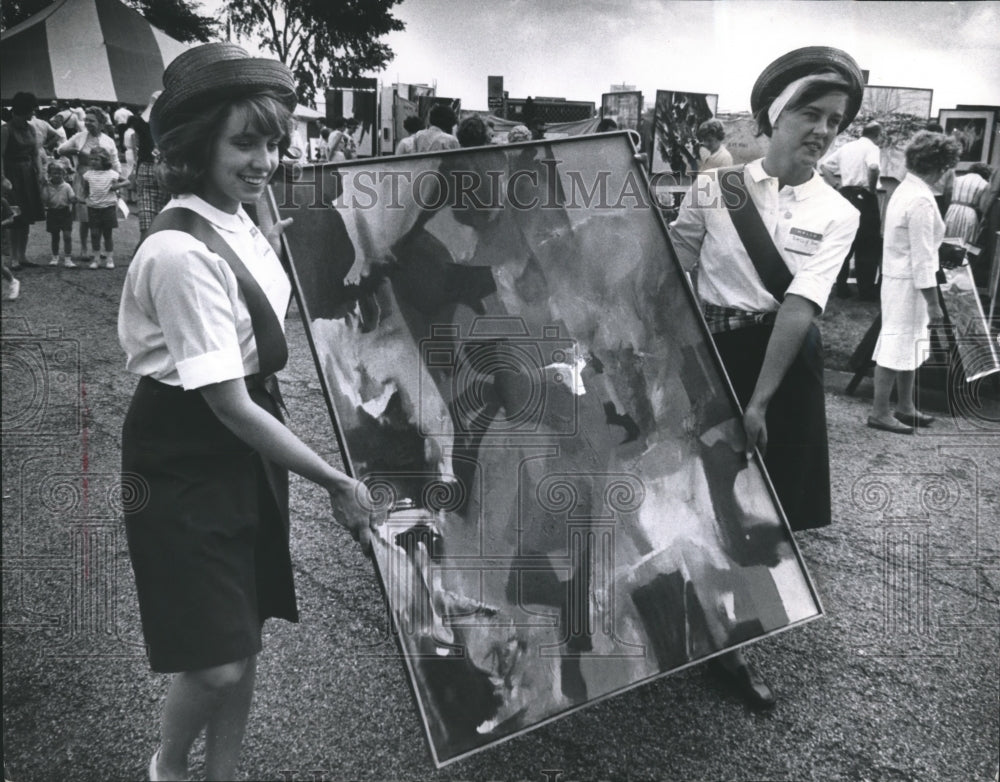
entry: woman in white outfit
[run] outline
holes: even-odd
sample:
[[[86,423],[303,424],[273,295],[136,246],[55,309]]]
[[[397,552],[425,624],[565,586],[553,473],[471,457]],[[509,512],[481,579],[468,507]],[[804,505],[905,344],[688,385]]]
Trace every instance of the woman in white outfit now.
[[[914,408],[914,373],[922,362],[920,346],[929,344],[929,323],[943,318],[937,291],[938,250],[945,233],[945,227],[930,187],[958,163],[959,149],[957,142],[941,133],[922,131],[915,135],[906,149],[907,175],[894,192],[887,207],[884,230],[881,295],[882,327],[875,349],[874,404],[867,423],[869,427],[900,434],[912,434],[915,426],[928,426],[934,419]],[[894,385],[898,394],[896,410],[892,410],[890,396]]]

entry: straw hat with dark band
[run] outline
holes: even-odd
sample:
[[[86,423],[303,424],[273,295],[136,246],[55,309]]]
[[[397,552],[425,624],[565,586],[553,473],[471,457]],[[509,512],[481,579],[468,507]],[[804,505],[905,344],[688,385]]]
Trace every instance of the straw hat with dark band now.
[[[222,102],[248,96],[266,90],[275,93],[284,105],[293,111],[297,103],[295,80],[289,68],[277,60],[251,57],[243,48],[231,43],[219,42],[205,44],[185,51],[170,63],[163,74],[164,89],[153,105],[150,117],[151,130],[155,140],[184,120],[186,116]]]
[[[756,116],[759,110],[767,108],[791,82],[811,74],[832,70],[844,78],[849,86],[847,110],[840,126],[842,132],[859,112],[864,89],[864,79],[860,68],[855,60],[847,53],[837,48],[821,46],[813,46],[793,50],[776,59],[763,70],[753,87],[751,95],[751,112]]]

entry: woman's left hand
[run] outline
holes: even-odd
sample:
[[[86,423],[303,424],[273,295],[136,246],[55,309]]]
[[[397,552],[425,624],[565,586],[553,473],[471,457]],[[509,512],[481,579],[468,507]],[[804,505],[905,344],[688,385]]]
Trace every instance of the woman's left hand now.
[[[752,458],[755,449],[759,449],[761,455],[765,455],[767,443],[766,410],[752,404],[746,408],[743,418],[743,422],[746,439],[745,452],[748,459]]]
[[[276,222],[265,232],[265,236],[275,252],[280,257],[281,255],[281,245],[280,238],[285,229],[293,223],[293,218],[290,217]]]

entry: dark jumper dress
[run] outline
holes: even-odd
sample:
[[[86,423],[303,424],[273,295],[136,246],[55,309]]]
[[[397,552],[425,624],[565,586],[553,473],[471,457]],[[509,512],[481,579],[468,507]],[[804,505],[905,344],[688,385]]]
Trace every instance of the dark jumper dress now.
[[[123,426],[122,461],[123,485],[141,486],[125,506],[126,535],[135,576],[143,633],[152,670],[163,673],[198,670],[244,659],[261,651],[261,626],[268,617],[299,621],[289,549],[288,472],[265,460],[219,421],[198,390],[187,391],[143,376],[139,381]],[[257,375],[246,379],[252,400],[281,421],[278,403]],[[273,367],[275,362],[261,350],[260,366]],[[258,346],[271,342],[258,338]]]

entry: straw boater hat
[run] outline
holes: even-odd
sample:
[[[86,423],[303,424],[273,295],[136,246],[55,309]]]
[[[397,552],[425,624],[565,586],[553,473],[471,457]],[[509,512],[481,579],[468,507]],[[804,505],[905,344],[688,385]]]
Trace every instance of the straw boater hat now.
[[[863,75],[856,61],[847,53],[837,48],[821,46],[812,46],[794,50],[783,55],[772,62],[762,71],[753,87],[751,95],[751,111],[756,116],[761,109],[766,110],[788,85],[801,78],[826,71],[833,71],[848,83],[848,105],[839,129],[843,131],[856,116],[860,108],[864,87]]]
[[[170,63],[163,74],[163,90],[153,105],[150,117],[151,130],[155,140],[194,114],[223,101],[229,101],[267,90],[275,93],[284,105],[293,111],[297,103],[295,80],[289,68],[277,60],[251,57],[242,47],[230,43],[218,42],[205,44],[185,51]]]

